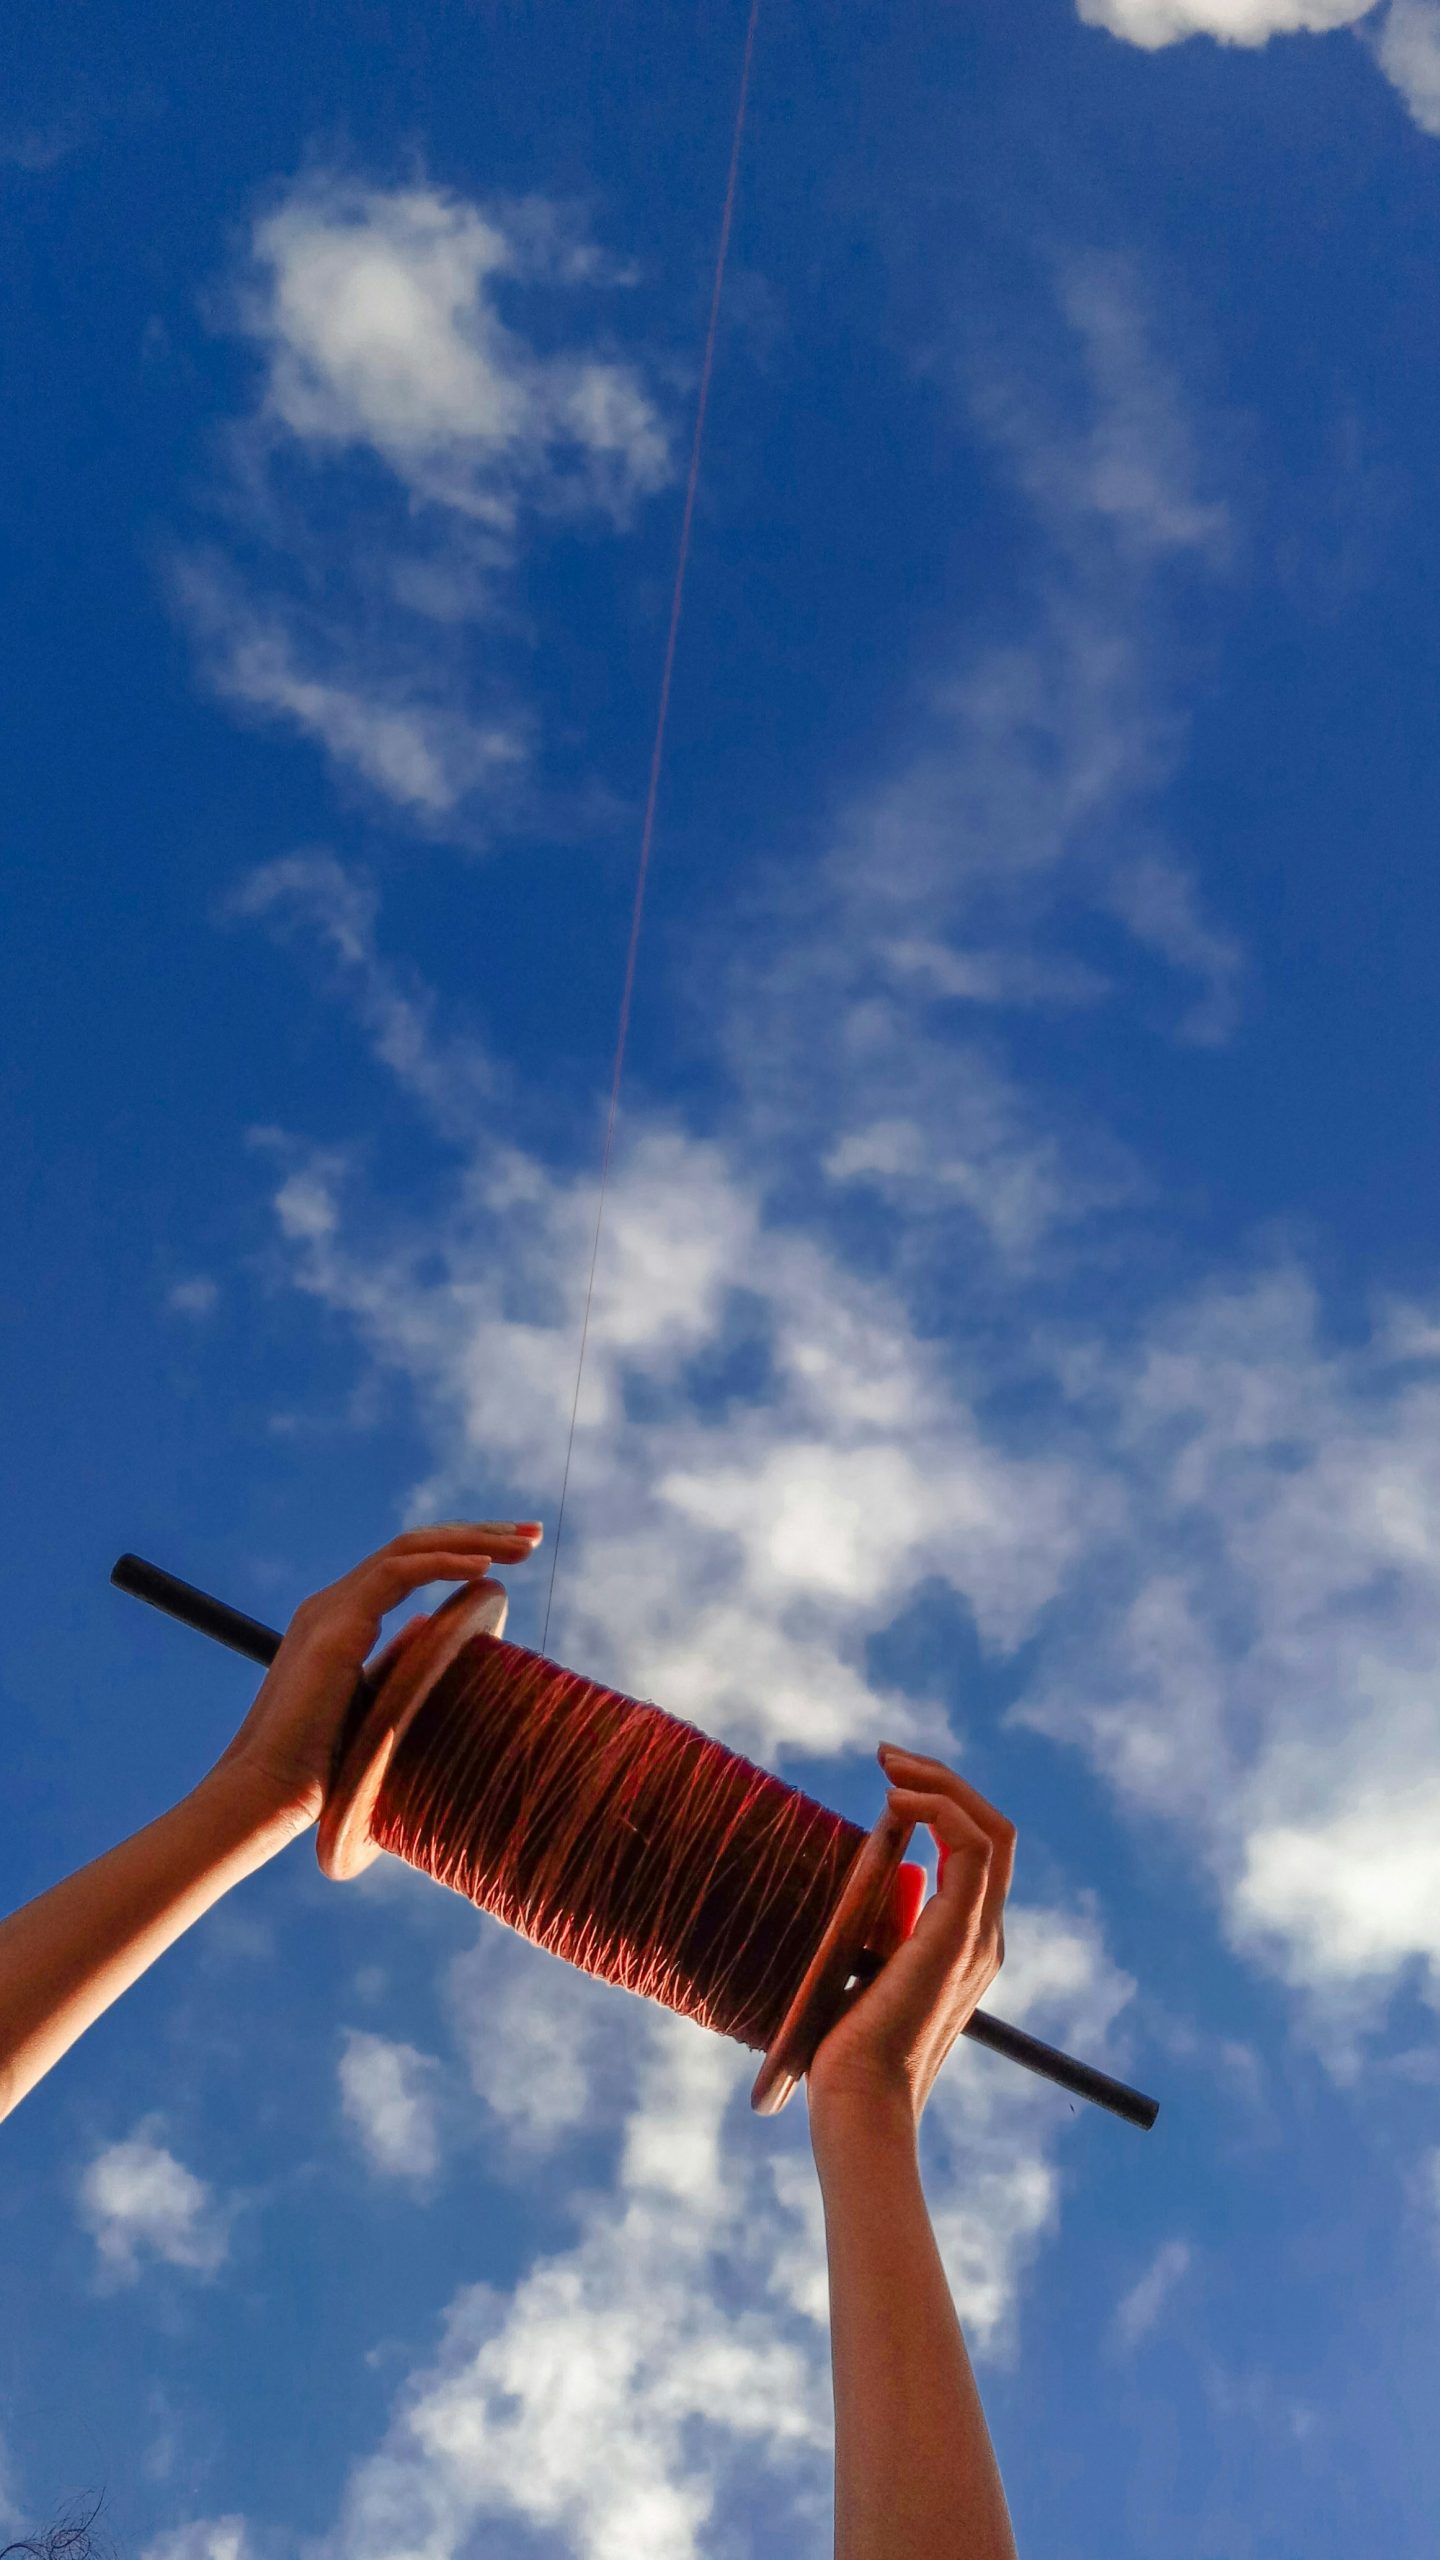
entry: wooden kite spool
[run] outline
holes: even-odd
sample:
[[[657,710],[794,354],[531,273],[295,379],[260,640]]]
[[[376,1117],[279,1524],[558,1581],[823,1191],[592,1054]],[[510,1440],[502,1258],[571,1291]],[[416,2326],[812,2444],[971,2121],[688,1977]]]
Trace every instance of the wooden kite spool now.
[[[341,1746],[316,1848],[327,1876],[351,1879],[386,1847],[583,1968],[638,1989],[764,2050],[751,2104],[773,2114],[792,2094],[855,1980],[869,1978],[913,1926],[925,1889],[923,1870],[902,1863],[912,1827],[887,1809],[868,1835],[658,1708],[627,1699],[502,1641],[508,1595],[490,1580],[453,1595],[385,1669]]]

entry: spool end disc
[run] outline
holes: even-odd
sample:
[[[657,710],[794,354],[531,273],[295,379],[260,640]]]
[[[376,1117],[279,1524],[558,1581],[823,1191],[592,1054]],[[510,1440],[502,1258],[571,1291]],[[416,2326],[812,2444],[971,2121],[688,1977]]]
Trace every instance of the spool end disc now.
[[[799,2085],[819,2045],[844,2008],[847,1986],[861,1968],[868,1949],[884,1957],[908,1930],[899,1914],[904,1905],[913,1927],[915,1895],[903,1887],[896,1897],[902,1863],[914,1826],[887,1808],[857,1853],[827,1928],[777,2033],[766,2053],[751,2092],[751,2107],[762,2116],[778,2113]]]
[[[455,1592],[434,1612],[423,1629],[407,1641],[388,1667],[382,1655],[375,1678],[362,1681],[356,1723],[344,1734],[317,1835],[317,1858],[323,1872],[334,1880],[350,1880],[362,1873],[381,1852],[371,1835],[371,1823],[383,1781],[401,1737],[433,1687],[473,1635],[502,1635],[508,1611],[508,1593],[499,1581],[488,1579]]]

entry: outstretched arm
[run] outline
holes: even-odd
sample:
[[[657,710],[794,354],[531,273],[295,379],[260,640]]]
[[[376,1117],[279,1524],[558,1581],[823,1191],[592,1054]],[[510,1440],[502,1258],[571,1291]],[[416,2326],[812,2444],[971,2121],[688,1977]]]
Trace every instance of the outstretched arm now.
[[[541,1533],[534,1524],[449,1524],[405,1533],[298,1609],[245,1723],[213,1769],[187,1797],[138,1833],[0,1923],[0,2115],[7,2114],[82,2033],[216,1900],[314,1822],[321,1811],[335,1742],[384,1614],[427,1583],[481,1579],[493,1560],[517,1562],[532,1553]]]
[[[823,2194],[829,2268],[835,2414],[836,2560],[1015,2560],[1015,2548],[998,2468],[922,2190],[917,2145],[919,2116],[941,2063],[999,1969],[1015,1835],[1010,1825],[943,1763],[887,1748],[881,1754],[896,1811],[930,1825],[942,1852],[941,1882],[913,1933],[822,2043],[808,2077],[811,2135]]]

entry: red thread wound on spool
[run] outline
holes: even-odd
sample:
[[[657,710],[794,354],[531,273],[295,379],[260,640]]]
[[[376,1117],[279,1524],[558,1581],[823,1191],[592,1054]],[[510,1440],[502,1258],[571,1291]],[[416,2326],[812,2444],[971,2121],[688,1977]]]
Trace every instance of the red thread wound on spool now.
[[[767,2049],[818,1945],[866,1834],[854,1825],[665,1711],[634,1701],[497,1638],[477,1634],[436,1682],[400,1739],[371,1821],[374,1841],[576,1966],[653,1999],[758,2050]],[[914,1924],[914,1896],[899,1881],[889,1914],[894,1943]]]

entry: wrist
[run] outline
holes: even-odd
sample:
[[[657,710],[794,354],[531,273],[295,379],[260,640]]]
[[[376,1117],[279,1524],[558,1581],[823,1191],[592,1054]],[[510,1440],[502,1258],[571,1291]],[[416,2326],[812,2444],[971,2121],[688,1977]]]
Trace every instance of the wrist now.
[[[252,1851],[256,1865],[264,1862],[313,1824],[315,1813],[296,1799],[293,1791],[278,1787],[272,1775],[238,1757],[223,1757],[192,1790],[185,1802],[224,1846]]]
[[[831,2174],[842,2174],[851,2162],[862,2163],[868,2175],[882,2164],[895,2168],[918,2167],[918,2123],[912,2093],[905,2084],[876,2078],[829,2082],[812,2078],[807,2084],[811,2140],[822,2182]]]

